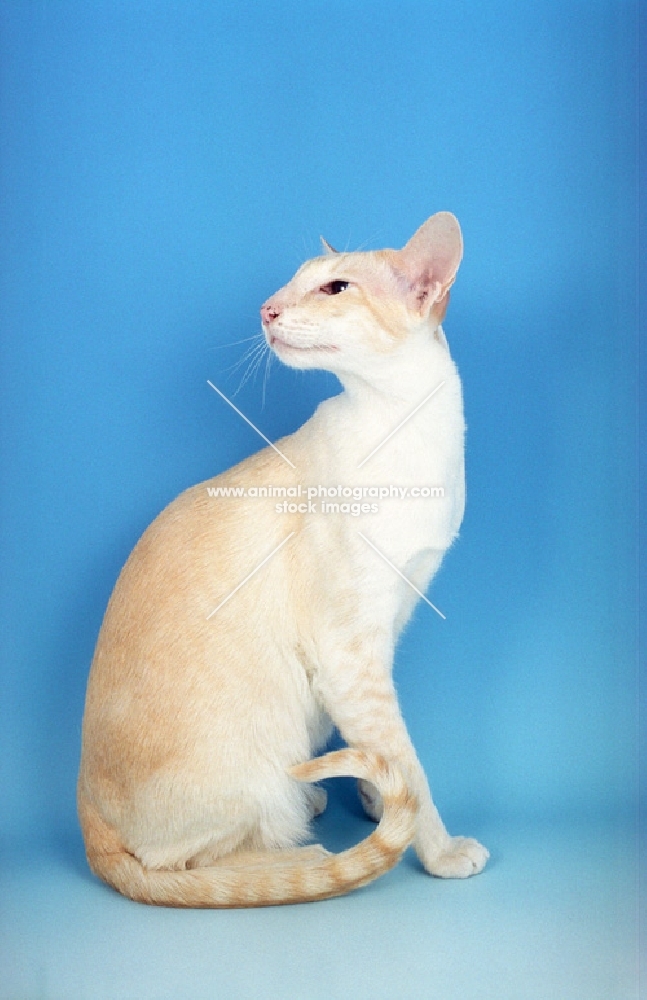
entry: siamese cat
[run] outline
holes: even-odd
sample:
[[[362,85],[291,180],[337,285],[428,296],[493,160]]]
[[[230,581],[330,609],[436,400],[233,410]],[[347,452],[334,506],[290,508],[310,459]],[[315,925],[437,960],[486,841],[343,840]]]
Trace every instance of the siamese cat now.
[[[462,255],[462,235],[455,216],[442,212],[429,218],[402,249],[338,254],[324,241],[324,254],[309,261],[261,307],[262,331],[271,350],[289,367],[326,369],[338,376],[344,391],[320,404],[313,416],[297,431],[217,477],[184,492],[148,527],[123,568],[105,614],[88,680],[77,805],[91,869],[111,886],[132,899],[167,906],[208,907],[260,906],[323,899],[362,886],[394,866],[411,842],[427,872],[440,877],[465,877],[482,871],[489,854],[476,840],[449,836],[433,803],[428,784],[402,718],[391,674],[396,639],[458,532],[464,509],[464,427],[461,386],[441,325]],[[326,792],[315,782],[343,774],[357,777],[364,810],[379,824],[367,839],[338,855],[307,843],[311,818],[325,809]],[[295,496],[303,483],[355,489],[397,484],[401,492],[345,513],[344,506],[279,502],[274,497]],[[317,758],[335,726],[349,747]],[[422,483],[442,487],[433,497],[413,497],[409,489]]]

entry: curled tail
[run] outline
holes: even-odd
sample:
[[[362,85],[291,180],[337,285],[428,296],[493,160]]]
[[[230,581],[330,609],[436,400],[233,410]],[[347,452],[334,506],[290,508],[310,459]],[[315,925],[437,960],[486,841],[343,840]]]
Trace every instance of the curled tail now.
[[[137,901],[166,906],[218,908],[255,907],[313,901],[341,895],[366,884],[394,867],[415,835],[418,802],[408,789],[398,768],[380,756],[347,747],[291,768],[289,773],[299,781],[310,782],[332,777],[350,776],[367,779],[378,789],[384,804],[383,816],[377,828],[359,844],[339,854],[331,854],[319,845],[287,851],[273,851],[226,856],[215,866],[178,871],[147,869],[131,854],[127,852],[96,814],[82,816],[88,859],[93,871],[121,893]]]

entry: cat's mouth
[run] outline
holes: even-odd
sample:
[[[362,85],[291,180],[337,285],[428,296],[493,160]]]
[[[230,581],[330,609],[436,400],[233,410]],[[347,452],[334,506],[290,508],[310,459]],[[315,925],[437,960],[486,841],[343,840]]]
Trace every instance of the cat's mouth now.
[[[300,346],[292,344],[273,334],[269,334],[269,342],[271,347],[276,350],[284,349],[301,352],[324,351],[334,352],[340,349],[334,345],[318,344],[314,344],[307,346]]]

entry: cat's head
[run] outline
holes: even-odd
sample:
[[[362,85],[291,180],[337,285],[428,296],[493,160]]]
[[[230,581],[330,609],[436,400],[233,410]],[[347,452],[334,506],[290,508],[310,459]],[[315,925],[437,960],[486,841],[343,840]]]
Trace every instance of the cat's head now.
[[[462,257],[463,245],[459,223],[451,213],[441,212],[428,219],[401,250],[385,250],[370,252],[338,253],[323,241],[326,255],[307,261],[297,272],[290,282],[264,303],[261,314],[263,329],[268,342],[282,361],[295,368],[322,368],[336,373],[361,372],[368,358],[387,357],[402,349],[404,342],[416,337],[433,335],[444,317],[453,283]]]

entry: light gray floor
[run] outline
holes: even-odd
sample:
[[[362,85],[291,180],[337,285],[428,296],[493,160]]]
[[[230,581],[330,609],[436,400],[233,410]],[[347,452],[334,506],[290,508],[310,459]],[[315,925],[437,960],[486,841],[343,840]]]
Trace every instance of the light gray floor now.
[[[0,990],[1,1000],[123,1000],[203,1000],[243,998],[385,1000],[637,1000],[639,994],[637,960],[637,844],[631,823],[504,824],[501,820],[459,831],[479,835],[492,850],[492,860],[482,876],[463,882],[445,882],[424,876],[409,853],[396,871],[349,897],[309,905],[244,911],[189,911],[154,908],[132,903],[98,883],[85,868],[80,842],[76,837],[38,849],[15,848],[2,851]],[[368,826],[335,799],[318,831],[324,843],[335,849],[366,834]]]

